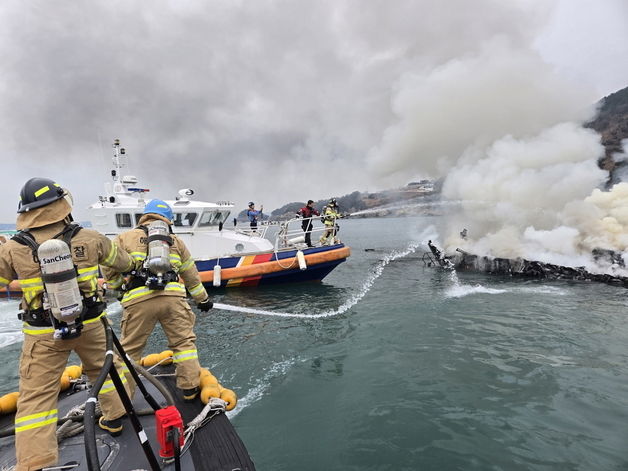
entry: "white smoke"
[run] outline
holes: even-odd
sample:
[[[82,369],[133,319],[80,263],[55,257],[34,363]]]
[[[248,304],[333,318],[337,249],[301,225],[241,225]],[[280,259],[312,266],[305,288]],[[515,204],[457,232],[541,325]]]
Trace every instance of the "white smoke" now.
[[[449,251],[459,247],[474,253],[496,257],[513,258],[519,257],[570,266],[584,266],[594,269],[591,253],[594,249],[625,250],[628,239],[622,233],[625,224],[628,229],[628,212],[621,206],[628,201],[628,184],[616,185],[610,193],[599,190],[608,177],[607,172],[600,169],[596,162],[604,153],[598,134],[575,123],[562,123],[541,131],[538,135],[520,139],[507,136],[493,143],[485,152],[465,152],[461,163],[448,174],[443,190],[444,197],[461,200],[462,213],[451,219],[452,224],[446,244]],[[463,241],[455,235],[460,223],[469,229],[469,238]]]
[[[473,158],[469,151],[480,152],[497,140],[507,135],[518,137],[536,134],[547,127],[567,120],[583,120],[593,115],[590,105],[596,98],[577,85],[566,82],[531,49],[515,47],[501,35],[486,41],[478,53],[457,58],[423,73],[406,74],[399,81],[392,105],[399,121],[385,131],[381,144],[370,152],[369,161],[372,170],[385,176],[406,175],[408,171],[419,172],[436,177],[444,175],[453,167],[458,165],[462,155],[464,161]]]
[[[533,137],[518,139],[508,136],[497,141],[484,151],[471,150],[464,154],[460,164],[449,172],[443,188],[443,194],[446,198],[460,200],[464,214],[472,219],[461,223],[470,229],[470,235],[476,240],[499,231],[506,227],[516,228],[521,237],[526,227],[547,231],[561,226],[565,218],[562,214],[568,204],[574,201],[582,201],[607,178],[607,173],[598,167],[596,159],[604,153],[597,133],[573,123],[561,123],[545,130]],[[504,247],[497,246],[492,249],[490,255],[502,257],[513,256],[511,244]]]
[[[457,58],[429,71],[404,75],[399,82],[392,106],[399,120],[387,129],[379,146],[371,150],[368,161],[371,169],[393,180],[409,171],[444,177],[443,198],[460,202],[460,211],[451,216],[448,232],[444,235],[446,252],[460,248],[479,255],[510,258],[521,257],[566,265],[593,265],[590,251],[596,248],[623,249],[620,222],[613,226],[601,206],[587,199],[598,188],[603,186],[609,175],[596,164],[605,153],[598,134],[581,124],[594,116],[594,97],[586,90],[566,80],[529,48],[515,46],[499,35],[486,42],[477,53]],[[462,228],[469,229],[469,237],[463,241],[459,235]],[[599,231],[612,231],[613,236]]]

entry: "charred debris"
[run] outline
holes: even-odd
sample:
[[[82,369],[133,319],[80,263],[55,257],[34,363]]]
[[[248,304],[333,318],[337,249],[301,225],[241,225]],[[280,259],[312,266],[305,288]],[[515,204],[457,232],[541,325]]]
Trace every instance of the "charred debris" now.
[[[455,255],[445,255],[429,240],[428,245],[430,251],[423,254],[422,260],[426,266],[439,266],[446,269],[455,269],[459,271],[476,271],[514,277],[543,279],[550,280],[569,280],[592,281],[607,283],[628,287],[628,277],[605,274],[597,274],[588,272],[584,267],[570,267],[541,262],[522,259],[493,258],[485,256],[478,256],[464,251],[458,248]],[[597,249],[593,251],[593,256],[596,262],[603,263],[622,268],[626,267],[620,253],[609,250]]]

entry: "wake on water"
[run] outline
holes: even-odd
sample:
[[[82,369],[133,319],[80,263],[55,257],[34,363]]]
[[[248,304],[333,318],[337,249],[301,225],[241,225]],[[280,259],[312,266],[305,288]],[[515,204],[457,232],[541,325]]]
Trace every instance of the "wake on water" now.
[[[455,269],[451,269],[450,279],[453,285],[446,290],[445,295],[448,298],[458,298],[475,294],[501,294],[509,292],[532,292],[542,294],[548,294],[560,296],[567,294],[566,291],[556,287],[547,286],[529,287],[519,287],[508,289],[502,289],[488,288],[480,284],[470,285],[462,284],[459,280]]]
[[[373,284],[381,275],[384,269],[390,262],[406,256],[414,252],[419,247],[420,243],[411,243],[406,249],[399,251],[394,251],[384,257],[376,266],[371,274],[362,285],[357,293],[346,301],[336,309],[313,314],[307,314],[280,312],[250,308],[236,306],[220,303],[214,303],[214,308],[228,311],[278,317],[295,318],[313,319],[337,316],[346,312],[358,303],[370,290]]]

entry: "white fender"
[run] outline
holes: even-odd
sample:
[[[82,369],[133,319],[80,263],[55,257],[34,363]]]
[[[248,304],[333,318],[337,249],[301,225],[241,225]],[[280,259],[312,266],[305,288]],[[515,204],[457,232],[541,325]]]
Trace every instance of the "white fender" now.
[[[298,250],[296,254],[299,265],[300,270],[302,270],[302,271],[307,269],[307,265],[304,254],[303,253],[301,250]]]
[[[213,270],[213,286],[216,287],[220,287],[221,285],[221,266],[217,264],[216,264]]]

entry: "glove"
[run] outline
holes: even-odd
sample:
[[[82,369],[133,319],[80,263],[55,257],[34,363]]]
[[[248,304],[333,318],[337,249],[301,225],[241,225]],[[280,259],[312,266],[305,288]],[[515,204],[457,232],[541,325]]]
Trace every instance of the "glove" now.
[[[200,311],[204,312],[208,312],[213,306],[213,302],[208,298],[207,299],[198,303],[197,307],[198,307]]]

